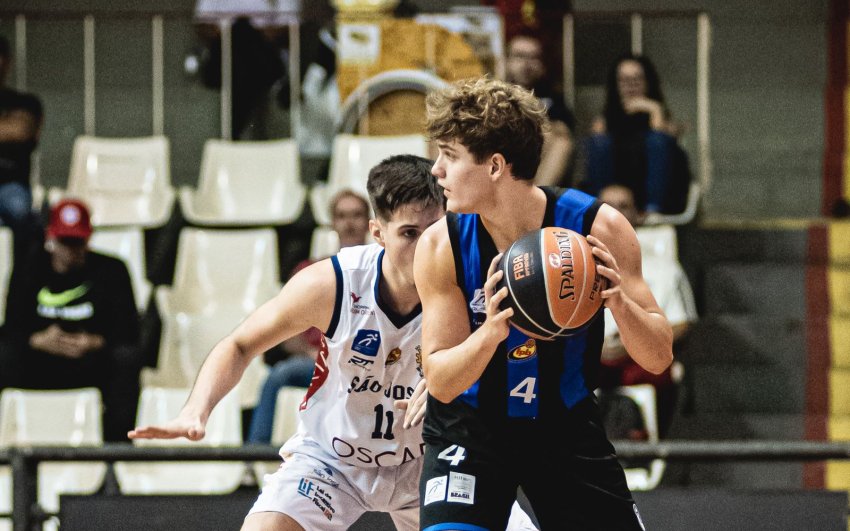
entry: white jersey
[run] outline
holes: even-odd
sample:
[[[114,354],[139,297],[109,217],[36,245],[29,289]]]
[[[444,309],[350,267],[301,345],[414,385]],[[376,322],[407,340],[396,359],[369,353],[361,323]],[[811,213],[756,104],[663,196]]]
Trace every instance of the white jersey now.
[[[336,301],[332,321],[323,339],[312,381],[300,408],[298,432],[281,448],[281,454],[303,453],[322,459],[338,460],[358,467],[378,467],[398,465],[422,456],[424,451],[421,424],[407,429],[402,428],[404,411],[395,408],[393,402],[398,399],[409,398],[423,375],[421,365],[421,306],[407,316],[399,316],[380,303],[378,294],[384,248],[376,244],[344,248],[331,258],[337,278]]]

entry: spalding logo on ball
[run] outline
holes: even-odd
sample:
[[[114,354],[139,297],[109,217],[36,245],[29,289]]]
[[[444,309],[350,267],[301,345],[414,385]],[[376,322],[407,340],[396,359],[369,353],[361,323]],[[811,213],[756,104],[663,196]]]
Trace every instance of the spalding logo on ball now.
[[[587,328],[600,311],[603,302],[601,294],[607,284],[606,279],[597,273],[595,260],[590,246],[585,237],[575,231],[558,227],[547,227],[529,233],[514,242],[504,254],[499,265],[504,274],[498,289],[507,285],[508,295],[502,304],[503,308],[511,307],[515,311],[510,323],[529,337],[545,340],[549,340],[574,334]]]

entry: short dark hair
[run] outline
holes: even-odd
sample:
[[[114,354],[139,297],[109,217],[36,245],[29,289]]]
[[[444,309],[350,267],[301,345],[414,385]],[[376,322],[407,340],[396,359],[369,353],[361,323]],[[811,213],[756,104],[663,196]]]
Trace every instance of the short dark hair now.
[[[388,157],[371,169],[369,173],[367,187],[373,210],[376,216],[384,220],[389,220],[400,207],[410,204],[420,204],[426,207],[435,206],[441,206],[445,209],[445,198],[442,187],[437,184],[436,177],[430,172],[434,161],[415,155],[404,154]]]

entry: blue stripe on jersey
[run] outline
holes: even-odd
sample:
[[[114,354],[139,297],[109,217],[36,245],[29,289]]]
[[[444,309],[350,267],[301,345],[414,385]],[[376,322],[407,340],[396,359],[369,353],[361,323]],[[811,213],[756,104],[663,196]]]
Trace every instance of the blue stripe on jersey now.
[[[554,216],[556,221],[556,226],[569,229],[579,233],[583,234],[583,225],[585,212],[594,202],[596,198],[578,190],[573,189],[569,189],[559,197],[555,207]]]
[[[484,281],[481,274],[480,253],[478,244],[477,215],[457,214],[457,223],[462,254],[465,288],[467,299],[467,310],[470,320],[471,331],[474,331],[477,327],[471,304],[475,297],[477,289],[482,286]],[[462,394],[458,397],[473,407],[478,408],[478,396],[479,382],[477,381]]]
[[[538,413],[538,363],[539,359],[536,349],[536,342],[515,328],[510,327],[508,337],[505,341],[508,355],[507,376],[508,395],[507,401],[508,417],[536,417]]]
[[[586,348],[587,338],[586,332],[567,338],[564,345],[563,358],[564,366],[560,381],[560,391],[562,399],[565,405],[570,408],[590,394],[584,379],[584,358],[583,354]],[[587,210],[596,201],[594,197],[574,189],[569,189],[559,197],[555,207],[554,217],[557,226],[569,229],[584,235],[584,216]]]
[[[328,337],[333,337],[339,322],[342,303],[343,291],[343,279],[341,267],[339,263],[338,257],[335,255],[331,257],[331,261],[336,277],[336,290],[334,308],[331,322],[325,334]]]
[[[427,527],[422,531],[442,531],[446,530],[469,531],[490,531],[486,528],[472,524],[462,523],[442,523]]]
[[[591,393],[587,388],[584,378],[584,357],[587,341],[587,332],[566,338],[563,354],[563,370],[561,374],[559,387],[562,400],[566,407],[571,408]]]

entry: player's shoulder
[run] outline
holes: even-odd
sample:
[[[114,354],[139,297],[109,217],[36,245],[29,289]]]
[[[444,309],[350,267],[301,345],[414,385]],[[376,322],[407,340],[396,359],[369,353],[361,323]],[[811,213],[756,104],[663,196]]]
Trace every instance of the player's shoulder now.
[[[447,251],[451,252],[451,246],[448,229],[447,228],[448,224],[447,220],[450,214],[447,214],[431,225],[422,233],[417,244],[415,259],[421,257],[425,260],[431,260]]]

